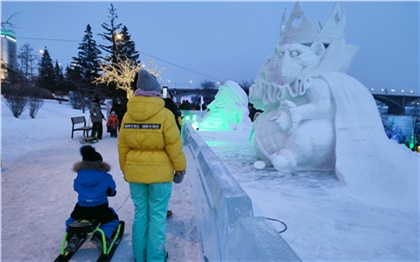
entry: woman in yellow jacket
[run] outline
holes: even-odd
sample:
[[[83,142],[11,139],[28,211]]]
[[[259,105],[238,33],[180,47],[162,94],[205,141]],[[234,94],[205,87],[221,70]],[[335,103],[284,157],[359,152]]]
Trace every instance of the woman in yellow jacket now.
[[[165,261],[168,255],[165,250],[166,234],[166,215],[173,182],[180,183],[186,170],[186,160],[182,148],[180,133],[171,111],[165,108],[164,101],[161,97],[161,87],[155,78],[145,69],[140,69],[138,74],[137,85],[134,95],[128,102],[127,111],[122,120],[118,142],[119,163],[125,179],[129,184],[131,195],[135,208],[132,243],[134,255],[137,262],[150,261]]]

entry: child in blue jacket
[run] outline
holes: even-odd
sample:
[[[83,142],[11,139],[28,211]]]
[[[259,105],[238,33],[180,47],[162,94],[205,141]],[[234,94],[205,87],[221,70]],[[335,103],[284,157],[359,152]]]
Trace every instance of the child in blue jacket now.
[[[116,184],[112,177],[108,172],[110,171],[110,165],[102,160],[102,156],[90,145],[82,146],[80,150],[82,157],[82,161],[75,163],[73,167],[73,171],[77,172],[77,176],[74,181],[74,189],[78,194],[78,201],[70,217],[66,222],[66,228],[74,221],[78,219],[95,219],[101,223],[100,227],[103,231],[108,241],[111,238],[119,223],[118,217],[115,211],[109,206],[108,200],[108,196],[116,196]],[[95,232],[90,240],[102,251],[102,240],[100,232]],[[76,245],[79,236],[73,235],[68,237],[69,245]]]

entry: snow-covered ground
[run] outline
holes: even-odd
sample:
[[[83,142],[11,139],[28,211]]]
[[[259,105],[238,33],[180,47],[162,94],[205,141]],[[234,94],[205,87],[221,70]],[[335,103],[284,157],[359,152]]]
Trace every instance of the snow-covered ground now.
[[[310,172],[280,173],[273,168],[258,170],[253,167],[255,159],[253,147],[249,139],[249,131],[215,132],[198,131],[201,136],[225,164],[234,177],[253,201],[254,215],[282,221],[287,225],[287,230],[281,234],[291,247],[303,261],[420,261],[419,208],[415,206],[409,210],[401,208],[391,208],[385,200],[380,204],[369,204],[358,199],[354,192],[346,188],[332,173]],[[282,231],[285,227],[279,222],[270,220],[278,231]]]
[[[64,224],[71,212],[77,200],[77,195],[73,188],[75,173],[71,170],[74,163],[81,160],[79,140],[82,136],[82,132],[75,132],[73,141],[71,137],[71,121],[69,117],[83,115],[81,110],[74,110],[66,103],[60,104],[56,101],[45,101],[35,119],[31,119],[27,110],[16,120],[1,98],[2,120],[2,175],[2,202],[1,261],[6,262],[35,261],[33,262],[52,261],[59,254],[65,228]],[[194,215],[193,204],[187,177],[182,184],[174,184],[169,207],[175,214],[167,223],[167,243],[166,248],[169,254],[169,261],[200,261],[200,256]],[[101,141],[93,145],[111,167],[111,172],[117,185],[117,195],[110,199],[110,205],[116,209],[120,219],[126,221],[126,227],[124,237],[114,256],[113,261],[134,261],[131,243],[131,231],[134,207],[129,194],[129,188],[119,169],[117,149],[117,140],[106,133]],[[73,261],[96,261],[99,252],[93,244],[87,241],[84,247],[74,257]],[[84,116],[89,119],[87,111]]]
[[[254,158],[253,149],[247,132],[198,132],[222,160],[253,201],[255,215],[283,221],[287,226],[287,230],[281,234],[301,259],[305,261],[420,261],[419,228],[419,209],[390,208],[386,205],[370,204],[361,201],[330,173],[279,173],[273,169],[257,170],[253,168]],[[68,104],[59,104],[55,101],[46,101],[35,119],[31,119],[26,110],[19,119],[14,118],[2,99],[1,103],[2,117],[2,218],[2,261],[51,261],[58,255],[64,232],[64,223],[74,206],[77,196],[72,187],[75,174],[71,170],[73,163],[81,159],[79,151],[82,132],[75,132],[75,139],[71,139],[71,116],[83,115],[81,111],[72,109]],[[193,197],[188,181],[188,175],[194,175],[192,160],[188,148],[184,148],[188,158],[187,177],[181,185],[174,185],[169,208],[174,211],[174,216],[167,224],[167,245],[170,261],[201,261],[194,215]],[[128,184],[124,180],[118,167],[117,140],[105,134],[103,140],[93,145],[112,166],[111,172],[117,184],[117,196],[110,199],[110,205],[116,209],[120,218],[126,222],[126,230],[123,239],[112,261],[133,261],[131,242],[131,229],[134,209],[129,194]],[[75,256],[73,261],[93,261],[98,252],[92,244],[87,242],[84,248]],[[285,228],[281,223],[273,221],[273,225],[280,231]]]

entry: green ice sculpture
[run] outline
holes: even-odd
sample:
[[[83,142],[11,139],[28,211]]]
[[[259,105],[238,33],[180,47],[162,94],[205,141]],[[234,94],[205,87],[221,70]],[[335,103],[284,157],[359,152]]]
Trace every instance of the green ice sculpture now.
[[[251,129],[252,123],[249,117],[248,102],[248,97],[244,90],[234,81],[228,80],[220,87],[213,101],[207,107],[208,111],[203,118],[202,122],[197,123],[200,130],[210,130],[214,131],[217,130],[221,131],[242,130],[247,130]]]

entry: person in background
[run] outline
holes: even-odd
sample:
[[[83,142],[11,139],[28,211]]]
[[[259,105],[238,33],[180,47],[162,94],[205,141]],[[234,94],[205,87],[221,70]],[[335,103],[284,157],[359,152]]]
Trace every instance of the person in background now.
[[[249,117],[253,123],[255,121],[256,117],[258,117],[260,113],[264,112],[263,111],[255,108],[254,107],[252,103],[248,103],[249,113]]]
[[[111,99],[107,99],[105,100],[106,118],[108,119],[111,113],[111,109],[113,105],[113,100]]]
[[[102,139],[103,131],[103,129],[102,122],[105,118],[101,110],[99,98],[95,97],[92,102],[90,106],[90,116],[92,124],[92,132],[91,136],[93,137],[97,137],[98,139]]]
[[[184,110],[190,110],[192,109],[191,106],[190,102],[187,100],[183,100],[180,106],[179,105],[179,109]]]
[[[178,128],[181,132],[182,120],[182,114],[181,112],[176,105],[173,100],[170,96],[166,98],[163,98],[165,103],[165,107],[171,111],[174,115],[174,117]]]
[[[91,145],[87,145],[80,148],[80,152],[82,156],[82,161],[75,163],[72,170],[78,174],[74,181],[74,189],[78,194],[78,201],[74,209],[66,223],[66,228],[73,222],[78,219],[93,219],[97,220],[101,223],[100,227],[103,231],[107,241],[111,238],[119,223],[118,217],[115,211],[109,206],[108,197],[116,195],[116,184],[109,172],[111,168],[109,164],[103,161],[102,157]],[[72,251],[77,245],[81,238],[78,234],[73,234],[68,236],[68,251]],[[95,232],[90,240],[102,251],[102,236],[99,232]]]
[[[165,103],[165,108],[169,109],[174,115],[175,121],[180,132],[181,132],[182,120],[182,114],[174,102],[173,99],[169,93],[168,91],[167,96],[168,97],[162,97]],[[167,219],[170,219],[173,215],[173,214],[172,210],[167,209]]]
[[[112,111],[109,117],[107,122],[107,126],[109,130],[111,137],[117,137],[117,132],[119,125],[119,120],[116,113],[113,111]]]
[[[182,114],[181,112],[176,105],[173,100],[173,97],[172,99],[168,93],[168,97],[167,98],[163,98],[165,103],[165,108],[169,109],[174,115],[175,121],[180,132],[181,132],[182,120]],[[173,214],[172,210],[167,209],[167,219],[171,218],[173,215]]]
[[[121,123],[125,113],[126,113],[127,109],[125,101],[124,103],[121,98],[117,97],[115,100],[115,102],[111,109],[111,113],[113,110],[116,114],[118,118],[119,123]],[[118,129],[119,131],[120,127],[118,124]]]
[[[186,159],[182,147],[181,136],[172,112],[165,108],[163,99],[161,97],[161,87],[155,78],[145,69],[140,69],[137,81],[137,88],[127,104],[127,111],[122,121],[118,142],[119,163],[125,179],[129,184],[131,197],[135,207],[132,241],[134,255],[137,262],[152,261],[165,261],[169,254],[165,251],[166,235],[166,218],[168,205],[172,189],[172,182],[178,183],[182,182],[186,168]]]

